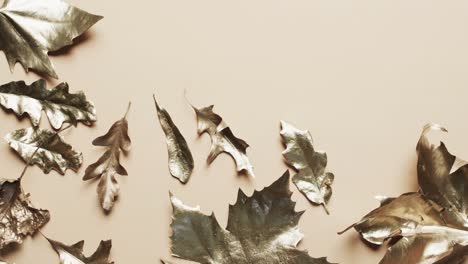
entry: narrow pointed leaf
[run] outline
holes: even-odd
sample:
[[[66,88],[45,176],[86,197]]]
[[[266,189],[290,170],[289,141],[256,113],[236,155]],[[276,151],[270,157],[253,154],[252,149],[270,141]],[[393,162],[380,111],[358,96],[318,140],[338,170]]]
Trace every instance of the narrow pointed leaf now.
[[[12,70],[18,61],[26,71],[32,69],[38,72],[57,78],[57,75],[47,54],[50,51],[56,51],[73,43],[73,39],[82,34],[103,17],[90,14],[78,8],[72,6],[61,0],[6,0],[0,10],[0,48],[5,54],[8,62]]]
[[[155,96],[154,98],[156,107],[159,121],[163,130],[165,134],[168,152],[168,156],[169,170],[172,176],[179,179],[182,183],[186,183],[189,179],[192,173],[194,166],[194,161],[191,152],[185,139],[173,121],[169,114],[165,109],[160,107],[157,102]]]
[[[35,208],[31,203],[29,199],[29,194],[24,193],[21,187],[21,182],[18,180],[11,181],[4,179],[0,179],[0,250],[12,243],[21,244],[26,236],[32,235],[48,222],[50,219],[49,211]]]
[[[299,172],[293,176],[293,182],[302,193],[312,202],[316,204],[323,205],[327,211],[326,206],[332,194],[331,184],[333,183],[334,177],[333,173],[327,172],[326,173],[327,157],[326,153],[315,151],[313,144],[312,136],[309,131],[303,131],[296,128],[287,122],[281,121],[281,135],[286,148],[283,155],[287,163]]]
[[[106,134],[93,140],[93,145],[106,147],[107,149],[98,161],[88,166],[84,174],[83,180],[89,180],[97,178],[100,178],[97,190],[99,200],[102,208],[106,211],[111,210],[119,193],[119,185],[115,177],[116,173],[122,176],[128,175],[127,171],[120,163],[120,155],[121,151],[128,152],[130,149],[131,141],[128,135],[128,122],[125,115],[123,118],[114,123]]]
[[[53,131],[35,128],[26,128],[17,130],[6,135],[5,139],[13,150],[15,150],[23,159],[25,161],[31,160],[30,164],[37,164],[45,173],[49,173],[51,170],[55,170],[63,175],[67,169],[78,170],[82,163],[82,154],[74,150],[71,145],[65,142],[62,137]],[[39,148],[36,154],[33,156],[37,148]]]
[[[90,257],[86,257],[83,252],[84,241],[81,241],[73,245],[69,246],[57,241],[47,238],[47,239],[53,248],[59,256],[61,264],[111,264],[115,262],[109,261],[112,244],[111,240],[101,241],[96,251]]]
[[[28,86],[24,81],[12,82],[0,86],[0,103],[5,109],[10,109],[20,117],[24,114],[28,114],[34,126],[38,126],[43,112],[44,110],[52,126],[56,129],[62,128],[63,123],[69,123],[76,124],[78,121],[88,125],[96,121],[96,112],[93,104],[87,100],[85,95],[81,92],[74,94],[69,93],[69,87],[67,83],[61,83],[51,90],[47,89],[45,80],[41,79]]]
[[[418,158],[418,177],[420,188],[419,192],[408,193],[396,198],[389,198],[381,199],[381,206],[363,217],[362,220],[352,225],[361,235],[364,239],[374,244],[381,245],[387,240],[391,242],[386,254],[380,263],[385,264],[403,263],[408,264],[425,264],[429,263],[446,264],[462,264],[468,253],[468,223],[466,215],[468,203],[468,168],[465,161],[459,163],[460,159],[450,154],[443,143],[438,146],[432,145],[426,136],[429,131],[434,130],[447,131],[441,125],[429,124],[424,128],[417,146]]]
[[[211,149],[207,160],[209,164],[214,161],[218,155],[224,152],[230,155],[236,163],[237,171],[240,172],[245,172],[249,175],[254,176],[253,168],[247,155],[246,151],[249,146],[245,141],[239,138],[235,137],[231,130],[222,120],[220,116],[213,112],[213,105],[201,108],[192,107],[196,113],[198,126],[198,134],[209,133],[211,140]]]
[[[270,186],[260,191],[255,191],[253,195],[249,197],[239,190],[237,202],[229,207],[229,214],[228,225],[226,229],[221,228],[214,214],[208,215],[201,213],[199,207],[191,207],[184,204],[178,199],[171,195],[171,200],[173,207],[173,221],[171,225],[173,233],[171,237],[172,243],[172,252],[174,256],[204,264],[212,263],[225,264],[246,264],[250,263],[273,264],[330,264],[325,258],[311,258],[307,252],[298,250],[296,246],[303,237],[297,225],[302,213],[294,210],[295,204],[291,199],[291,193],[289,189],[289,173],[286,172],[282,177]]]

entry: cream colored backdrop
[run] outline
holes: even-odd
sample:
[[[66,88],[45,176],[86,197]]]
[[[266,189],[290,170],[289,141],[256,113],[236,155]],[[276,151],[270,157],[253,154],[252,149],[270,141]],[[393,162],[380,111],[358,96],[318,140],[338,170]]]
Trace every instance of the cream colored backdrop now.
[[[86,240],[85,251],[92,254],[100,239],[113,239],[112,258],[118,263],[157,263],[160,257],[169,258],[171,209],[168,197],[169,190],[190,205],[200,205],[206,214],[214,210],[223,227],[227,221],[228,203],[235,203],[238,187],[249,193],[272,183],[287,169],[282,160],[278,121],[283,119],[311,132],[318,149],[326,151],[329,157],[329,170],[335,173],[334,193],[329,206],[332,214],[328,217],[321,207],[313,206],[291,185],[298,210],[307,210],[299,225],[306,237],[299,246],[315,257],[328,256],[330,261],[342,263],[375,264],[383,256],[384,250],[374,250],[363,244],[353,230],[339,237],[336,232],[344,228],[378,205],[374,195],[396,196],[404,192],[417,190],[415,145],[422,127],[428,121],[440,122],[451,131],[444,139],[454,154],[468,158],[468,1],[406,0],[378,1],[373,0],[331,1],[317,0],[181,1],[80,1],[72,0],[73,4],[104,17],[78,44],[51,57],[61,80],[49,80],[52,86],[63,80],[69,83],[72,91],[84,90],[98,110],[98,122],[92,129],[81,125],[62,134],[68,141],[84,154],[84,164],[77,174],[69,170],[64,177],[54,172],[46,176],[36,167],[30,168],[24,180],[24,187],[36,205],[50,210],[52,219],[42,230],[50,237],[70,244],[82,239]],[[103,214],[96,199],[96,185],[80,181],[85,169],[102,154],[103,149],[91,145],[92,139],[105,133],[112,123],[123,115],[129,100],[134,103],[128,118],[133,146],[130,155],[121,161],[130,174],[127,178],[120,177],[121,196],[110,215]],[[236,176],[234,164],[229,156],[223,154],[208,168],[205,163],[210,143],[209,136],[197,137],[194,113],[184,99],[184,88],[194,104],[200,106],[215,104],[215,109],[231,126],[235,134],[250,143],[248,154],[255,168],[256,179]],[[196,168],[189,183],[183,186],[168,173],[165,139],[156,117],[152,97],[153,92],[170,113],[189,143],[195,158]],[[58,257],[42,237],[36,236],[6,255],[6,259],[20,264],[37,263],[59,263]],[[23,163],[4,142],[0,145],[1,177],[15,178],[20,174]],[[0,61],[0,83],[23,79],[30,83],[39,77],[33,73],[25,74],[19,65],[11,73],[2,55]],[[26,117],[20,121],[12,114],[0,111],[2,136],[14,129],[31,126]],[[41,126],[49,127],[44,119]]]

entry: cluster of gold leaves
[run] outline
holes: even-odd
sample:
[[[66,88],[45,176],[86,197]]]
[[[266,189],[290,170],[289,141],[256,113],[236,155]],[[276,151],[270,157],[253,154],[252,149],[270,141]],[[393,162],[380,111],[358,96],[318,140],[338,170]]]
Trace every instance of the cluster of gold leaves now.
[[[379,246],[390,239],[390,245],[385,256],[380,263],[385,264],[401,263],[412,264],[434,263],[441,264],[461,264],[468,251],[468,164],[451,154],[442,142],[438,147],[431,144],[426,136],[429,131],[434,130],[447,131],[443,127],[433,124],[428,124],[424,129],[417,145],[418,159],[418,179],[420,188],[419,192],[406,193],[396,198],[380,197],[380,207],[367,214],[362,220],[352,225],[362,236],[367,241]]]
[[[67,169],[78,170],[82,163],[82,154],[77,152],[58,135],[59,131],[53,131],[38,128],[43,110],[46,114],[52,127],[57,130],[65,123],[75,124],[79,122],[89,125],[96,121],[95,109],[92,103],[86,100],[85,95],[81,92],[75,94],[69,93],[68,84],[62,83],[49,90],[44,80],[39,80],[28,86],[24,81],[13,82],[0,86],[0,105],[20,116],[27,114],[34,127],[25,129],[19,129],[6,135],[5,140],[27,164],[19,179],[12,181],[0,178],[0,250],[12,243],[21,243],[27,235],[32,235],[50,220],[49,212],[32,206],[28,195],[24,193],[21,187],[21,181],[29,165],[37,164],[45,173],[55,170],[63,175]],[[82,34],[103,17],[92,15],[61,0],[5,0],[0,8],[0,48],[5,54],[12,71],[18,61],[26,71],[32,70],[56,78],[57,75],[47,55],[48,51],[55,51],[73,43],[73,39]],[[61,263],[66,264],[110,264],[109,255],[112,241],[102,241],[97,251],[90,258],[83,255],[83,241],[71,246],[67,246],[60,242],[48,239],[52,246],[59,254]],[[119,156],[112,149],[113,157]],[[110,163],[109,168],[116,164]]]

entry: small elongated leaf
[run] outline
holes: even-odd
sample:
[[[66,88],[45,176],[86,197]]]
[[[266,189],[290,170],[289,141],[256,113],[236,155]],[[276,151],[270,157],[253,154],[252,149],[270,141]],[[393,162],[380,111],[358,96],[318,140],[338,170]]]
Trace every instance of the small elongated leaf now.
[[[97,191],[101,207],[106,211],[111,211],[119,192],[119,185],[115,177],[116,173],[122,176],[128,175],[127,171],[120,163],[120,152],[123,151],[124,153],[130,151],[131,141],[128,135],[128,122],[126,118],[130,104],[127,112],[123,118],[115,122],[106,134],[95,139],[92,144],[96,146],[105,146],[107,149],[104,154],[100,157],[98,161],[88,166],[85,172],[83,179],[84,181],[94,179],[100,177],[100,181],[98,185]]]
[[[361,235],[364,239],[374,244],[380,245],[389,239],[391,243],[386,254],[380,263],[385,264],[403,263],[408,264],[424,264],[428,263],[447,264],[457,264],[462,263],[468,254],[468,222],[466,217],[468,193],[468,165],[449,153],[443,142],[437,147],[430,143],[426,136],[429,131],[434,130],[447,131],[441,125],[429,124],[424,128],[417,146],[418,158],[418,176],[420,191],[404,194],[396,198],[381,198],[381,206],[363,217],[362,220],[352,225]]]
[[[239,138],[235,137],[231,130],[222,120],[220,116],[213,112],[213,105],[201,108],[197,108],[192,105],[197,117],[198,129],[198,134],[209,133],[211,140],[211,149],[207,160],[209,164],[214,161],[218,155],[224,152],[230,155],[236,163],[238,173],[239,172],[245,172],[249,175],[254,176],[253,168],[247,156],[246,151],[249,146],[245,141]]]
[[[272,264],[330,264],[325,258],[311,258],[306,251],[301,251],[295,248],[303,237],[298,228],[298,222],[303,212],[295,212],[295,204],[290,198],[292,194],[289,189],[289,175],[287,171],[283,176],[270,186],[260,191],[255,191],[253,195],[249,197],[239,190],[237,202],[229,207],[229,215],[227,229],[221,228],[213,213],[209,215],[202,214],[199,207],[191,207],[184,204],[178,199],[171,195],[171,200],[173,207],[173,221],[171,225],[173,233],[171,237],[172,243],[172,252],[174,256],[204,264],[214,263],[221,264],[247,264],[251,263]]]
[[[25,161],[31,160],[30,164],[37,164],[45,173],[49,173],[51,170],[55,170],[63,175],[67,169],[78,170],[82,163],[82,154],[74,150],[71,145],[65,142],[62,137],[53,131],[36,128],[19,129],[6,135],[5,139],[13,150],[14,149]],[[38,147],[37,153],[33,156],[33,155]]]
[[[38,72],[57,78],[57,75],[47,55],[48,51],[56,51],[73,43],[73,39],[82,34],[103,17],[90,14],[78,8],[72,6],[61,0],[5,0],[3,5],[0,9],[0,50],[4,51],[11,70],[13,70],[15,64],[19,62],[27,72],[30,68]]]
[[[22,243],[25,237],[29,235],[32,235],[50,220],[50,216],[49,211],[35,208],[31,203],[29,199],[29,194],[23,193],[20,180],[16,180],[12,181],[4,179],[0,179],[0,250],[12,243]]]
[[[334,174],[325,171],[327,163],[327,153],[315,151],[313,144],[312,136],[309,131],[303,131],[296,128],[287,122],[281,121],[281,135],[286,148],[283,155],[287,163],[299,172],[293,176],[293,182],[302,193],[313,203],[323,205],[327,213],[328,213],[326,206],[332,194],[331,184],[333,183],[334,178]]]
[[[28,114],[34,126],[38,126],[43,110],[45,112],[51,124],[56,129],[60,129],[65,122],[75,124],[78,122],[82,122],[88,125],[96,121],[96,112],[93,104],[86,100],[86,96],[81,92],[74,94],[69,93],[69,87],[67,83],[61,83],[51,90],[47,89],[45,80],[41,79],[28,86],[24,81],[12,82],[0,86],[0,104],[7,109],[14,111],[18,116],[22,116],[24,113]]]
[[[83,253],[84,242],[83,240],[69,246],[57,241],[47,238],[47,239],[59,256],[61,264],[111,264],[115,262],[109,261],[112,244],[111,240],[101,241],[97,249],[90,257],[86,257]]]
[[[169,170],[172,176],[179,179],[182,183],[186,183],[189,179],[192,173],[194,166],[194,161],[191,152],[185,139],[175,124],[167,111],[159,106],[154,95],[155,103],[159,120],[162,128],[166,136],[166,140],[168,152]]]

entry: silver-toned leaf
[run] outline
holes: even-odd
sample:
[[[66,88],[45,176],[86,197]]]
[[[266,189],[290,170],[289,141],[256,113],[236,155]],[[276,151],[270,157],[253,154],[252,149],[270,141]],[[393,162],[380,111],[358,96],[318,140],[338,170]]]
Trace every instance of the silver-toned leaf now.
[[[246,153],[246,149],[250,146],[245,141],[239,138],[235,137],[231,130],[222,120],[220,116],[213,112],[213,105],[201,108],[192,107],[196,113],[198,126],[198,134],[209,133],[211,140],[211,149],[207,160],[209,164],[214,161],[218,155],[224,152],[230,155],[236,163],[238,173],[239,172],[245,172],[249,175],[254,176],[253,168]]]
[[[61,136],[56,134],[54,131],[36,128],[19,129],[6,135],[5,139],[13,150],[15,150],[26,162],[30,160],[30,165],[37,164],[45,173],[49,173],[51,170],[55,170],[63,175],[67,169],[78,170],[82,163],[82,154],[74,150],[71,145],[65,142]],[[33,155],[36,151],[38,147],[37,153]]]
[[[74,94],[69,93],[69,87],[67,83],[61,83],[51,90],[47,89],[45,80],[41,79],[28,86],[24,81],[12,82],[0,86],[0,104],[7,109],[10,109],[21,117],[24,113],[28,114],[34,126],[38,126],[43,112],[44,110],[53,128],[58,129],[62,127],[63,123],[69,123],[76,124],[78,121],[88,125],[96,121],[96,111],[93,104],[86,100],[86,96],[81,92]]]
[[[327,163],[327,153],[315,151],[313,144],[312,136],[309,131],[303,131],[296,128],[287,122],[281,121],[281,135],[286,148],[283,152],[283,155],[287,163],[299,172],[293,176],[293,182],[302,193],[312,202],[323,206],[328,214],[326,206],[332,194],[332,190],[331,185],[334,179],[334,174],[325,171]]]
[[[201,213],[199,207],[191,207],[184,204],[178,199],[171,195],[171,200],[173,207],[173,221],[171,225],[173,233],[171,237],[172,243],[172,252],[174,256],[204,264],[212,263],[223,264],[246,264],[250,263],[271,264],[302,264],[306,263],[315,264],[330,264],[325,258],[311,258],[306,251],[301,251],[295,248],[303,237],[298,228],[298,222],[303,212],[295,212],[295,204],[291,199],[291,193],[289,189],[289,175],[287,171],[282,177],[270,186],[260,191],[255,191],[253,195],[249,197],[239,190],[237,202],[229,207],[229,216],[226,230],[221,228],[213,213],[209,216]]]
[[[113,264],[114,262],[109,260],[112,244],[111,240],[101,241],[97,249],[90,257],[86,257],[83,253],[84,241],[80,241],[73,245],[69,246],[57,241],[47,238],[47,239],[51,245],[58,254],[60,259],[60,264]]]
[[[381,206],[368,214],[359,222],[352,225],[361,235],[364,239],[374,244],[381,245],[384,241],[391,240],[390,246],[385,256],[380,263],[385,264],[403,263],[408,264],[426,264],[430,263],[447,264],[461,264],[468,254],[468,222],[466,218],[468,193],[468,165],[457,162],[457,158],[450,154],[443,143],[437,147],[429,143],[426,134],[432,130],[447,131],[441,125],[429,124],[424,128],[417,146],[418,158],[418,176],[420,191],[404,194],[397,198],[389,198],[381,199]],[[452,169],[455,165],[458,169]]]
[[[98,161],[90,165],[86,170],[83,179],[84,181],[94,179],[99,177],[100,179],[97,190],[98,195],[101,206],[105,211],[111,211],[119,192],[119,185],[115,177],[116,173],[122,176],[127,176],[128,174],[125,168],[120,163],[120,155],[121,151],[128,152],[131,146],[131,141],[128,135],[128,122],[126,118],[130,105],[130,103],[127,112],[123,118],[114,123],[107,133],[104,135],[95,139],[92,144],[96,146],[103,146],[107,147],[106,152],[100,157]]]
[[[56,51],[66,46],[73,44],[73,39],[82,34],[103,17],[90,14],[78,8],[72,6],[61,0],[5,0],[3,5],[0,9],[0,50],[4,51],[11,70],[12,70],[18,61],[26,71],[32,69],[38,72],[57,78],[57,75],[47,54],[50,51]]]
[[[185,139],[175,124],[167,111],[159,106],[154,95],[154,99],[157,111],[159,121],[163,130],[165,134],[168,152],[169,170],[172,176],[179,179],[182,183],[186,183],[189,179],[192,173],[194,166],[194,161],[191,152]]]
[[[12,181],[4,179],[0,179],[0,250],[12,243],[21,244],[26,236],[32,235],[48,222],[50,219],[49,211],[35,208],[31,203],[29,199],[29,194],[25,194],[22,189],[20,180],[16,180]]]

